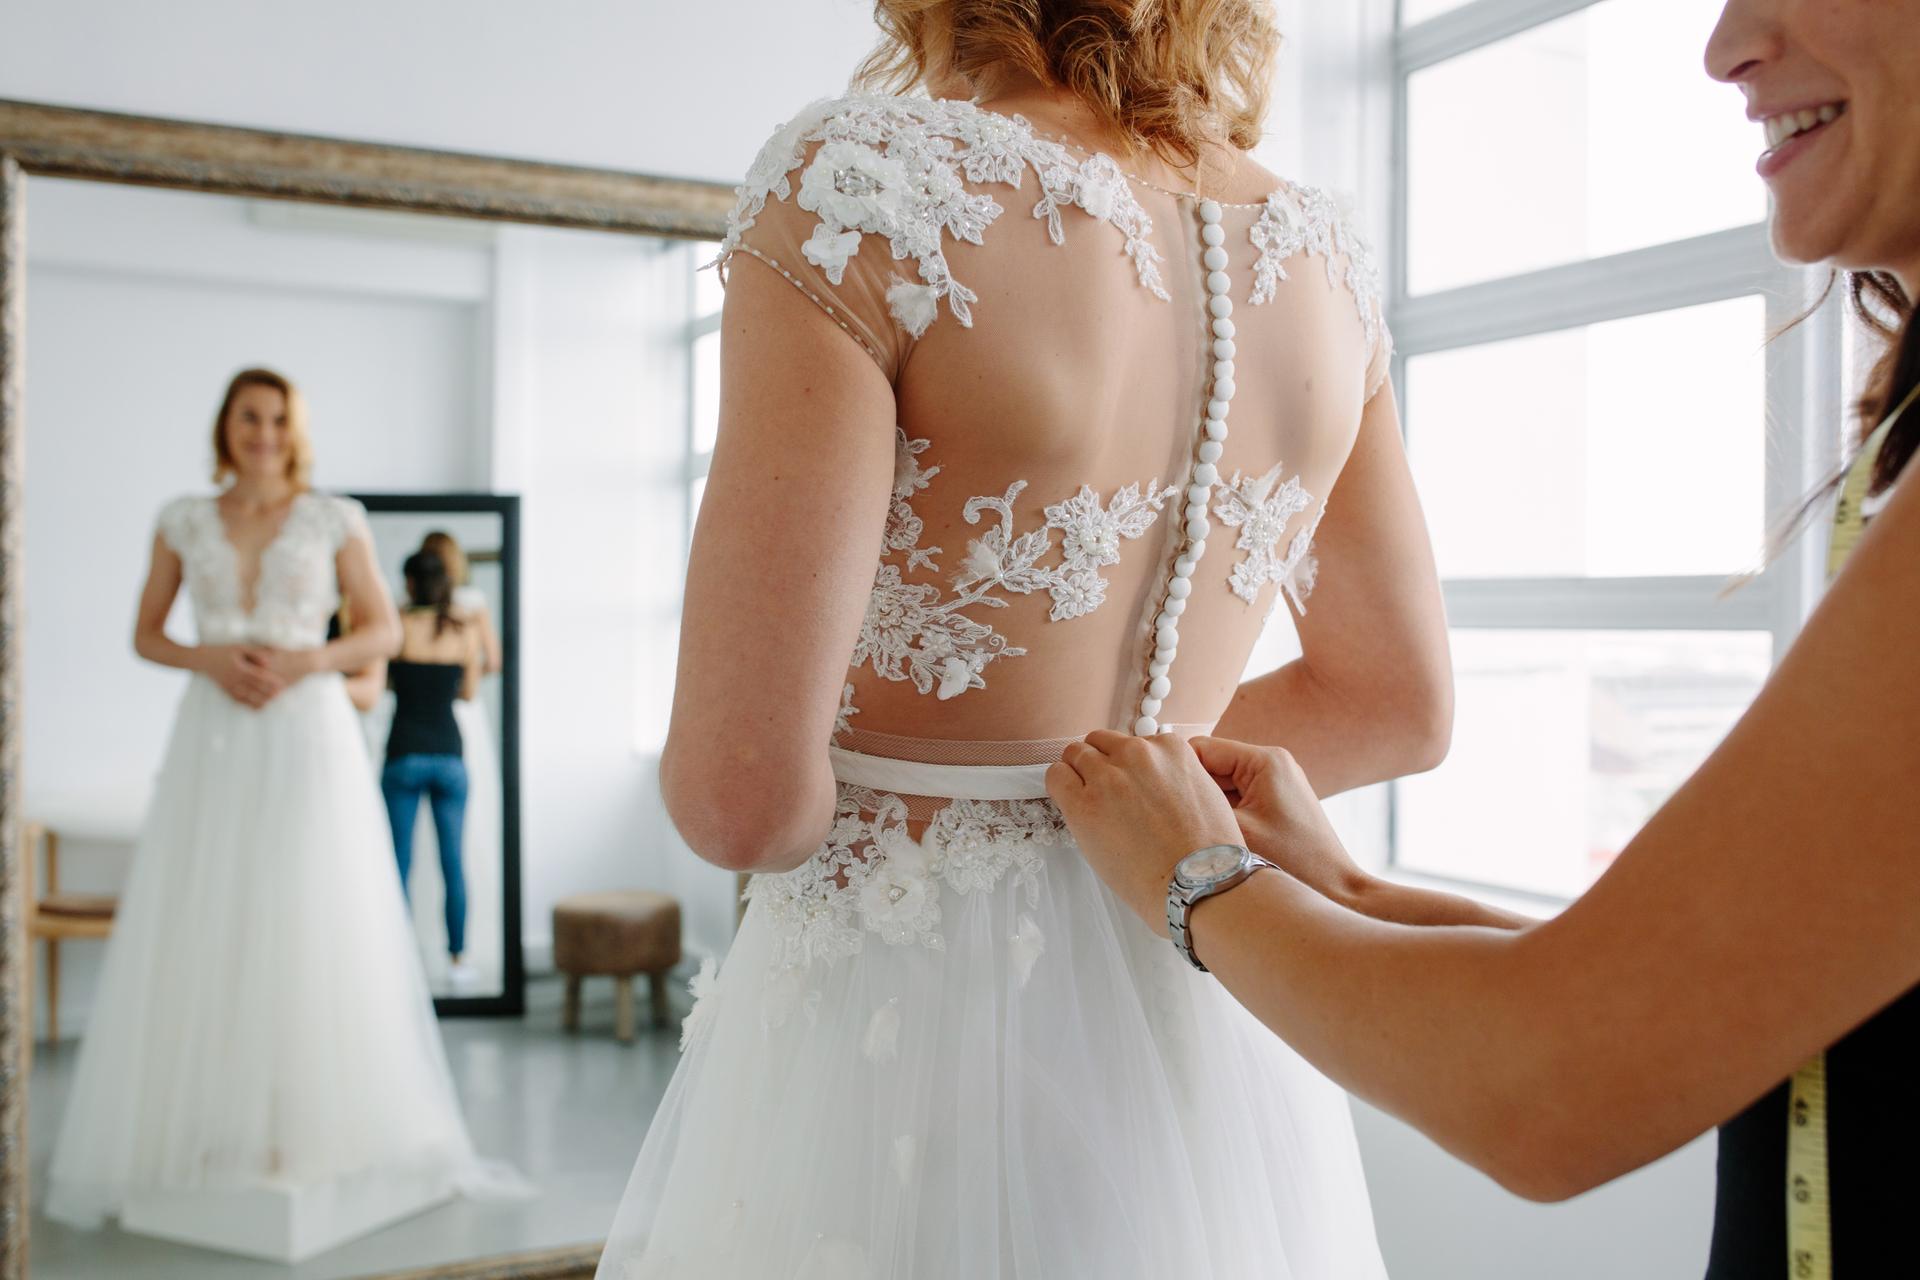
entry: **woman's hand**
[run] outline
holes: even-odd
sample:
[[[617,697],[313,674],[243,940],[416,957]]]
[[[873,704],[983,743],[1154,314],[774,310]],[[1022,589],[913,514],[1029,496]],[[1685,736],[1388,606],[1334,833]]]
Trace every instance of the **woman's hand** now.
[[[283,686],[289,686],[321,670],[322,649],[285,649],[263,648],[250,650],[253,659],[280,680]]]
[[[1239,828],[1224,793],[1186,741],[1170,733],[1143,739],[1101,729],[1068,746],[1046,775],[1047,792],[1062,812],[1085,857],[1110,888],[1157,933],[1166,935],[1166,894],[1174,865],[1191,852],[1213,845],[1242,843]]]
[[[216,683],[234,701],[255,710],[261,709],[286,688],[288,680],[273,669],[266,660],[269,651],[241,645],[204,646],[200,651],[199,669]]]
[[[1247,847],[1328,898],[1355,909],[1374,882],[1348,855],[1331,825],[1306,775],[1288,752],[1219,738],[1195,737],[1190,744],[1199,761],[1227,795]]]

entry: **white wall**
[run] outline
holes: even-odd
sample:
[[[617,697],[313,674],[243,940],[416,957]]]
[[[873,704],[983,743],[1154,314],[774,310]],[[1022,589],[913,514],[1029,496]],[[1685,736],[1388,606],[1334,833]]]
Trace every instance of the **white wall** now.
[[[254,0],[172,0],[164,5],[115,0],[8,0],[0,46],[0,97],[378,141],[736,182],[764,139],[803,103],[838,90],[873,38],[868,0],[733,3],[680,0],[564,0],[556,4],[503,0],[332,0],[325,4],[262,4]]]

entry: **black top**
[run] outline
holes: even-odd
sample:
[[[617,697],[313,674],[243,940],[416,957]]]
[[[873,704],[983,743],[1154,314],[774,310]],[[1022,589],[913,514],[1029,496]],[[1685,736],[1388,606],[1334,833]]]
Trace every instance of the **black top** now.
[[[389,761],[408,755],[462,755],[462,737],[453,713],[453,704],[460,692],[466,668],[456,663],[426,663],[397,659],[390,663],[389,676],[396,700],[385,756]]]
[[[1916,986],[1830,1049],[1826,1063],[1829,1191],[1835,1280],[1920,1274],[1920,1254],[1909,1215],[1920,1198],[1920,1042],[1920,988]],[[1720,1129],[1716,1212],[1707,1280],[1767,1280],[1790,1277],[1786,1238],[1786,1165],[1789,1085],[1785,1082]]]

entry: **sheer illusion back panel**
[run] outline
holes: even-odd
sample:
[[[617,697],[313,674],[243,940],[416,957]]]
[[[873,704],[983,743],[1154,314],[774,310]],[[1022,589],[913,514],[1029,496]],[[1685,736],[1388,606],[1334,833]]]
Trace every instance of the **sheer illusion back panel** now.
[[[1383,380],[1387,343],[1365,254],[1322,194],[1282,184],[1265,203],[1223,206],[1219,226],[1232,307],[1232,347],[1216,350],[1198,201],[1134,179],[1108,157],[1040,137],[1024,122],[961,102],[851,98],[812,109],[774,139],[749,178],[724,255],[731,270],[775,270],[808,295],[875,359],[896,390],[899,456],[883,554],[851,670],[844,724],[871,734],[1008,744],[1132,726],[1148,682],[1156,615],[1166,601],[1220,350],[1232,359],[1232,423],[1209,495],[1212,529],[1192,574],[1160,723],[1211,725],[1226,707],[1264,622],[1284,590],[1303,600],[1311,578],[1310,534],[1351,448],[1365,402]]]

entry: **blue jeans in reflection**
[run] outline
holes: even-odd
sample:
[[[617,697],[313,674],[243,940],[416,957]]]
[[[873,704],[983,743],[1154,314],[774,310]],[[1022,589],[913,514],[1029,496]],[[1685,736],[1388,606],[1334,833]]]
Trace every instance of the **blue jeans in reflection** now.
[[[469,784],[466,766],[460,756],[441,754],[411,754],[387,760],[380,783],[389,814],[400,878],[404,889],[408,881],[419,802],[424,795],[428,799],[435,828],[445,892],[445,915],[449,954],[457,957],[464,952],[466,897],[461,848],[463,825]]]

